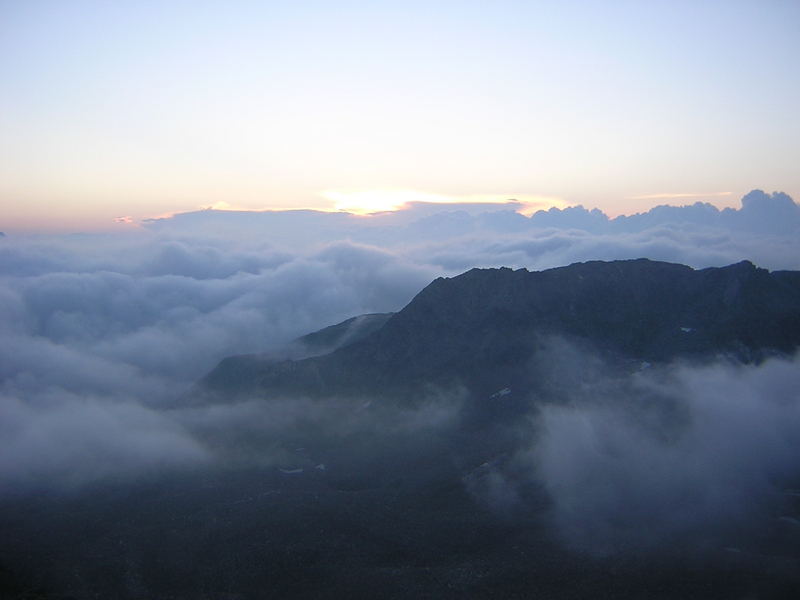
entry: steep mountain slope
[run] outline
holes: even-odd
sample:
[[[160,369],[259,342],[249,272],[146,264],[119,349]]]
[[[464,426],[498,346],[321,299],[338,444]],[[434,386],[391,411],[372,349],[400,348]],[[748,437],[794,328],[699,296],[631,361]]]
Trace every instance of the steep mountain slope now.
[[[769,272],[746,261],[725,267],[696,270],[683,265],[643,260],[581,263],[540,272],[505,269],[475,269],[453,278],[435,280],[398,313],[357,341],[324,355],[298,360],[254,362],[253,357],[226,358],[201,384],[205,389],[226,394],[246,394],[264,397],[299,394],[314,397],[346,395],[391,397],[411,402],[422,393],[433,389],[464,388],[470,397],[481,398],[505,387],[543,394],[541,364],[554,338],[570,340],[576,346],[601,353],[615,368],[630,370],[650,363],[685,358],[707,358],[724,355],[743,362],[758,361],[771,354],[791,352],[800,345],[800,272]]]

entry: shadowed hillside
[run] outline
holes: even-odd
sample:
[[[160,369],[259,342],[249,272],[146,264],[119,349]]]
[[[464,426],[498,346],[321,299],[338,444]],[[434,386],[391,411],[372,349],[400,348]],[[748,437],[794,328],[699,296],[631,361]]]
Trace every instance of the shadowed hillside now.
[[[255,395],[266,398],[289,394],[316,396],[388,394],[409,401],[430,387],[464,386],[475,399],[507,387],[536,392],[541,375],[535,370],[535,359],[545,341],[556,335],[603,354],[613,365],[625,369],[681,358],[695,360],[724,356],[744,363],[757,361],[776,353],[791,353],[800,343],[800,274],[793,272],[769,272],[745,261],[728,267],[694,270],[685,266],[642,259],[625,261],[581,263],[540,272],[504,269],[475,269],[451,279],[438,278],[384,324],[348,345],[328,354],[300,360],[279,361],[249,356],[226,358],[201,384],[218,393]]]

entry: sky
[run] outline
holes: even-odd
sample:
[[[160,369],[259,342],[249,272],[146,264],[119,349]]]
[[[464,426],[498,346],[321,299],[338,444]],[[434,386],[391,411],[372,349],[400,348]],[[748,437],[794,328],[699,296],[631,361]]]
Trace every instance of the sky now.
[[[800,271],[800,70],[799,1],[448,1],[360,2],[0,0],[0,438],[0,504],[10,498],[92,489],[99,484],[233,466],[285,467],[275,442],[305,422],[327,435],[370,432],[395,449],[416,448],[458,414],[458,390],[447,390],[442,416],[424,407],[383,420],[364,410],[342,419],[342,405],[299,400],[187,406],[196,384],[227,356],[254,353],[282,356],[298,337],[359,315],[399,311],[437,277],[452,277],[475,267],[546,269],[582,261],[648,258],[707,269],[749,260],[762,269]],[[664,365],[618,380],[601,358],[557,341],[541,350],[542,367],[580,384],[564,391],[565,404],[543,408],[536,421],[519,420],[508,471],[491,464],[464,488],[495,510],[523,494],[532,482],[553,500],[546,519],[566,547],[603,555],[627,548],[668,547],[687,531],[693,543],[741,521],[797,534],[796,511],[777,525],[759,512],[800,469],[800,353],[742,366],[725,359]],[[679,439],[651,435],[660,404],[681,408],[688,421]],[[410,444],[386,434],[408,429]]]
[[[800,78],[800,3],[790,0],[755,1],[451,2],[194,2],[0,1],[0,232],[117,230],[149,218],[207,207],[250,209],[310,208],[364,212],[392,208],[414,199],[457,202],[517,199],[534,208],[583,204],[613,215],[641,212],[659,204],[689,204],[698,200],[735,208],[751,188],[785,192],[799,198]]]

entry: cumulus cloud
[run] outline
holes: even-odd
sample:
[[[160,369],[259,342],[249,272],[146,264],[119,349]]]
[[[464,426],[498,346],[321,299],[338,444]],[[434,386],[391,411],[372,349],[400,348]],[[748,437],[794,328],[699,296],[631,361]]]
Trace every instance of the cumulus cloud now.
[[[43,241],[34,243],[28,254],[24,244],[15,245],[14,252],[28,258],[15,264],[28,263],[31,274],[6,273],[0,299],[5,309],[1,327],[17,334],[15,355],[25,354],[25,341],[46,346],[46,341],[85,355],[100,357],[152,373],[194,379],[227,354],[268,350],[303,334],[360,313],[397,310],[435,275],[435,271],[375,248],[346,243],[334,244],[308,255],[256,255],[249,252],[229,252],[207,244],[143,239],[138,247],[128,240],[120,249],[112,246],[102,264],[68,247],[67,258],[49,272],[39,258],[43,253]],[[55,239],[48,244],[49,254],[59,256],[63,249]],[[95,247],[86,243],[86,252],[95,253]],[[99,239],[99,248],[105,248],[105,240]],[[111,264],[117,251],[118,265]]]
[[[262,235],[280,247],[290,249],[344,239],[385,249],[410,258],[415,262],[430,264],[447,273],[478,266],[507,266],[546,268],[584,260],[644,257],[680,262],[696,267],[719,266],[747,259],[769,269],[800,269],[800,207],[786,194],[753,190],[742,199],[742,208],[720,210],[711,204],[700,202],[684,206],[660,205],[646,212],[612,219],[597,209],[588,210],[581,206],[541,210],[528,217],[518,213],[519,206],[513,202],[495,205],[434,205],[416,202],[404,210],[367,217],[306,211],[247,213],[200,211],[150,223],[148,227],[158,231],[180,231],[182,226],[208,233],[221,224],[236,222],[241,228],[239,235]]]
[[[535,213],[531,218],[532,225],[565,228],[575,228],[598,232],[641,232],[654,227],[669,226],[711,227],[735,231],[748,231],[758,233],[786,234],[800,229],[800,207],[787,195],[781,192],[767,193],[761,190],[753,190],[742,198],[742,209],[727,208],[720,210],[708,202],[696,202],[690,205],[659,205],[646,212],[619,216],[611,220],[598,209],[588,210],[581,206],[570,207],[565,209],[553,208]]]
[[[518,212],[523,206],[513,201],[495,204],[450,204],[410,203],[405,209],[362,217],[344,213],[327,213],[315,211],[250,212],[204,210],[146,222],[145,227],[156,232],[175,234],[220,235],[267,239],[279,247],[298,249],[344,239],[377,246],[395,248],[453,240],[467,236],[492,237],[520,234],[536,237],[546,230],[580,231],[600,235],[644,234],[653,230],[674,229],[690,232],[706,229],[737,235],[744,232],[765,236],[787,236],[800,232],[800,207],[787,195],[780,192],[768,194],[760,190],[754,190],[743,198],[741,209],[719,209],[706,201],[680,206],[660,205],[646,212],[610,218],[600,210],[575,206],[538,211],[527,217]],[[761,244],[773,243],[762,238]]]
[[[709,205],[655,209],[641,218],[618,221],[579,207],[536,213],[531,219],[516,212],[518,205],[412,206],[409,210],[367,218],[307,211],[252,213],[202,211],[147,223],[145,228],[113,235],[5,236],[0,241],[0,388],[7,427],[16,432],[0,440],[0,453],[7,458],[0,466],[0,478],[9,483],[27,473],[47,473],[46,462],[74,457],[79,471],[81,452],[123,454],[144,465],[159,462],[136,444],[136,436],[149,430],[161,437],[151,446],[164,456],[202,457],[192,435],[159,407],[169,404],[227,355],[273,351],[299,336],[359,314],[398,310],[436,276],[456,274],[473,266],[505,266],[541,269],[583,260],[647,257],[685,263],[696,267],[717,266],[748,259],[766,268],[800,268],[800,236],[793,234],[797,205],[783,194],[749,193],[739,211],[719,211]],[[53,440],[74,436],[85,449],[61,454]],[[86,469],[86,480],[108,471],[96,464]],[[21,456],[37,457],[26,472]],[[103,424],[111,434],[106,436],[89,423]]]
[[[146,233],[113,239],[103,235],[4,239],[0,264],[0,402],[7,433],[0,441],[0,481],[7,490],[38,477],[62,482],[69,472],[69,482],[89,481],[111,474],[111,463],[119,463],[116,473],[135,472],[135,464],[143,469],[202,457],[201,449],[162,408],[173,401],[226,355],[275,350],[296,337],[358,314],[398,310],[438,272],[378,248],[341,241],[303,253],[278,252],[262,241],[243,243],[234,239],[159,236]],[[107,459],[99,462],[82,459],[91,453]]]

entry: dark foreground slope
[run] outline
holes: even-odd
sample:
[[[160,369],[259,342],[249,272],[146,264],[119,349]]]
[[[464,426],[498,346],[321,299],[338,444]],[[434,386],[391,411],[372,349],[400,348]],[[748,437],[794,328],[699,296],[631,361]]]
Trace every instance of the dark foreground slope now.
[[[164,413],[208,451],[207,461],[130,476],[123,472],[74,485],[34,481],[29,488],[0,492],[0,599],[246,600],[296,598],[445,598],[795,599],[800,589],[800,419],[798,361],[789,356],[800,343],[800,273],[769,273],[748,263],[697,271],[683,266],[642,260],[583,264],[547,271],[474,270],[455,278],[436,280],[399,313],[352,320],[303,338],[289,353],[307,358],[234,357],[223,362],[202,384],[203,401],[188,401]],[[709,368],[674,368],[673,360],[689,365],[714,361]],[[737,400],[737,383],[747,392]]]
[[[219,392],[226,398],[233,394],[267,397],[298,394],[315,397],[348,395],[395,397],[410,401],[433,388],[465,387],[475,399],[505,388],[536,391],[543,376],[535,367],[537,352],[555,335],[599,352],[619,367],[669,361],[679,358],[696,360],[723,355],[744,362],[758,361],[774,353],[791,353],[800,343],[800,274],[793,272],[769,272],[746,261],[726,267],[694,270],[684,265],[642,260],[585,263],[539,272],[504,269],[475,269],[451,279],[438,278],[415,297],[411,303],[371,334],[331,353],[302,360],[260,361],[248,356],[225,359],[202,383],[207,390]]]

